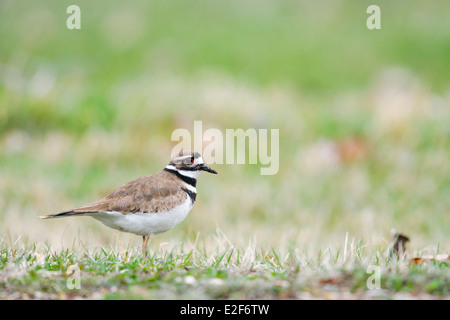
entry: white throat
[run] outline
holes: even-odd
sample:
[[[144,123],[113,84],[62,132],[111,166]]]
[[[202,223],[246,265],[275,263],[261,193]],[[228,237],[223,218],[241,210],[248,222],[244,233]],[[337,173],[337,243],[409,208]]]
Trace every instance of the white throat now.
[[[197,179],[201,172],[202,171],[197,171],[181,170],[176,168],[175,166],[171,165],[167,165],[165,168],[169,170],[177,171],[180,174],[187,177]]]
[[[200,175],[201,171],[193,171],[181,170],[177,170],[181,175],[192,178],[197,179],[198,176]]]

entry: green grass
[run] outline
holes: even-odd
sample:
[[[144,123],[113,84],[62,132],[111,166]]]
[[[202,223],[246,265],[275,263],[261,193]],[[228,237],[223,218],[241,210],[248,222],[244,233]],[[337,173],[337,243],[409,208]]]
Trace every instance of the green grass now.
[[[347,257],[343,260],[343,250],[330,247],[311,256],[306,251],[290,250],[282,253],[276,249],[264,249],[256,247],[216,249],[212,252],[183,243],[161,251],[152,253],[144,261],[136,248],[127,248],[122,252],[100,248],[88,249],[69,249],[54,251],[42,244],[26,245],[20,239],[11,245],[2,240],[0,247],[0,285],[1,299],[72,299],[76,298],[97,299],[289,299],[308,298],[331,299],[402,299],[406,297],[426,299],[441,299],[449,294],[450,282],[448,262],[432,262],[421,265],[411,265],[405,257],[391,260],[387,258],[382,247],[369,248],[361,242],[347,251]],[[367,269],[371,265],[380,267],[380,289],[370,289],[366,286],[368,279],[374,272]],[[75,276],[72,266],[79,268],[80,289],[71,285]]]
[[[109,130],[115,126],[120,118],[114,109],[122,107],[113,96],[107,95],[113,87],[146,75],[174,74],[193,78],[206,71],[222,73],[258,86],[267,87],[285,84],[317,96],[364,88],[371,84],[374,76],[384,69],[397,66],[413,70],[434,91],[444,94],[449,84],[450,64],[446,58],[449,47],[450,29],[446,14],[449,10],[449,4],[444,2],[434,6],[426,1],[379,1],[383,15],[382,30],[370,31],[365,27],[367,2],[361,1],[324,1],[313,6],[306,1],[285,1],[281,4],[268,4],[260,5],[253,1],[231,1],[206,5],[201,1],[187,1],[181,4],[177,1],[153,2],[132,1],[127,4],[112,1],[79,4],[82,8],[82,31],[69,31],[65,26],[67,4],[59,1],[42,0],[31,3],[24,1],[10,1],[5,3],[0,22],[0,62],[7,81],[0,88],[2,103],[0,129],[2,133],[19,125],[33,132],[45,130],[62,129],[75,133],[85,132],[94,125]],[[54,94],[46,99],[32,97],[39,89],[32,80],[34,75],[42,76],[42,80],[56,78]],[[19,97],[13,92],[18,90],[28,93]]]

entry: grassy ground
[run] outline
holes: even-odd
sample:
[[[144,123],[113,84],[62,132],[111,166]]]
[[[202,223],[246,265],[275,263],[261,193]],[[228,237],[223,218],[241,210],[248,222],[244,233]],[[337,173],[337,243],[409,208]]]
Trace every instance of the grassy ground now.
[[[413,257],[450,252],[449,226],[450,222],[450,80],[448,0],[436,5],[428,1],[380,1],[383,29],[372,31],[366,28],[368,2],[360,1],[207,1],[119,2],[109,1],[81,2],[82,30],[70,31],[65,26],[67,5],[64,1],[2,1],[0,17],[0,298],[316,298],[449,298],[449,263],[408,264]],[[163,169],[176,142],[170,141],[172,131],[179,128],[193,129],[194,120],[203,120],[203,129],[280,129],[279,172],[272,176],[260,176],[260,165],[210,164],[220,175],[199,177],[197,202],[186,220],[175,229],[152,239],[149,261],[142,261],[139,254],[140,238],[108,229],[90,218],[41,221],[37,216],[57,212],[94,201],[131,179]],[[388,260],[386,253],[393,229],[410,237],[406,256],[397,261]],[[66,273],[71,264],[81,267],[81,290],[68,290]],[[371,264],[381,267],[381,290],[368,290],[366,285]]]
[[[0,251],[0,278],[1,298],[14,299],[76,299],[80,298],[97,299],[406,299],[436,299],[448,297],[450,285],[448,262],[431,262],[414,266],[405,256],[389,258],[382,248],[369,248],[362,243],[347,243],[348,247],[344,250],[330,247],[323,251],[310,252],[293,248],[282,251],[278,249],[260,249],[257,244],[243,248],[217,246],[215,250],[209,251],[199,245],[181,243],[177,245],[162,247],[144,260],[136,248],[97,249],[93,250],[69,248],[56,253],[43,244],[26,246],[19,240],[11,246],[2,241]],[[374,272],[373,266],[379,267],[379,274]]]

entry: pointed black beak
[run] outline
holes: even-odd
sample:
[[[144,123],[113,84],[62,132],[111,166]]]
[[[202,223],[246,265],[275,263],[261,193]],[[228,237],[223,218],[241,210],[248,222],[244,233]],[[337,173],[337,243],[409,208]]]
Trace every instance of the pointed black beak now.
[[[218,174],[217,171],[216,171],[213,169],[203,164],[200,168],[200,170],[206,171],[210,173],[217,174]]]

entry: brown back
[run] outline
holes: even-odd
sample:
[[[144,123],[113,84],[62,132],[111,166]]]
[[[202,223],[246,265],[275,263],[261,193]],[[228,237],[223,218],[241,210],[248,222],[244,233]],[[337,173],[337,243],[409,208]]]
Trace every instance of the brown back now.
[[[117,211],[125,214],[130,213],[141,212],[145,213],[150,212],[163,212],[181,204],[186,200],[187,195],[180,187],[181,180],[172,173],[166,171],[162,171],[155,174],[140,177],[118,188],[103,198],[90,204],[71,210],[74,214],[79,213],[89,213],[111,211]]]

